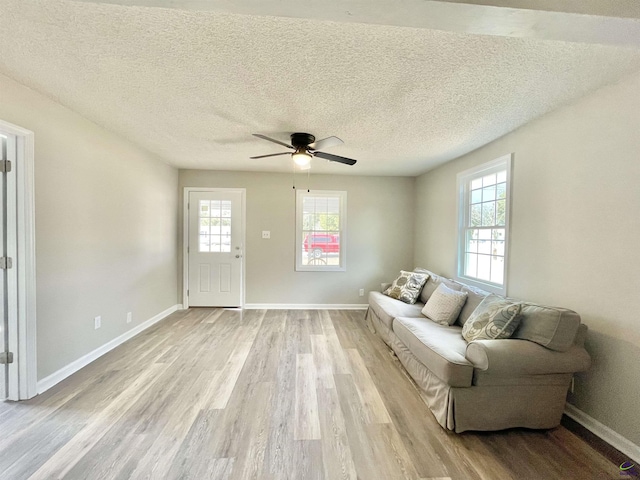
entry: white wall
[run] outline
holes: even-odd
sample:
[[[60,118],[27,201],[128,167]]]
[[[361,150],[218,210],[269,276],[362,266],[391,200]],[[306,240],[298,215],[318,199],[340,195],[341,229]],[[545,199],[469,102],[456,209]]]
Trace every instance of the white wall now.
[[[0,119],[34,131],[35,141],[38,380],[45,377],[177,303],[177,170],[166,165],[150,154],[43,96],[0,75]],[[93,317],[102,315],[102,329],[94,330]],[[126,314],[133,312],[133,323],[126,324]]]
[[[245,253],[246,267],[246,302],[256,304],[366,304],[368,298],[357,296],[360,288],[367,290],[378,289],[381,282],[393,280],[401,268],[413,269],[414,178],[400,177],[374,177],[311,175],[311,188],[322,190],[347,190],[347,272],[295,272],[295,192],[292,187],[292,174],[180,170],[180,199],[184,187],[219,187],[247,188],[247,244]],[[307,186],[306,176],[298,175],[298,187]],[[271,230],[270,240],[261,238],[261,230]]]
[[[515,152],[508,295],[576,310],[590,328],[587,347],[593,358],[593,369],[577,378],[575,394],[569,398],[578,408],[640,446],[640,416],[637,404],[640,393],[640,93],[640,75],[636,74],[617,84],[603,88],[572,105],[553,112],[478,150],[417,178],[415,263],[452,277],[456,270],[456,173],[511,152]]]

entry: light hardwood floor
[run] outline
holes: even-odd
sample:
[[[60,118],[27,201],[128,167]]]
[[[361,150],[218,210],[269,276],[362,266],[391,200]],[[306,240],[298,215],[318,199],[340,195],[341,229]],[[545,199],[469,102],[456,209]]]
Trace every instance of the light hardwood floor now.
[[[363,311],[246,311],[214,309],[193,309],[175,314],[106,355],[42,395],[22,403],[0,403],[0,479],[27,479],[293,479],[382,479],[518,479],[619,479],[619,469],[564,427],[543,431],[513,430],[495,433],[448,433],[437,424],[416,390],[386,346],[365,327]]]

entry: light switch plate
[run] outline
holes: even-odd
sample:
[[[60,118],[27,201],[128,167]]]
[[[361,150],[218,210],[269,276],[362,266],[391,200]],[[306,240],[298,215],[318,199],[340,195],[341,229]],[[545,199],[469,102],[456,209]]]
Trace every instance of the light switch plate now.
[[[262,231],[262,238],[265,239],[270,239],[270,231]]]

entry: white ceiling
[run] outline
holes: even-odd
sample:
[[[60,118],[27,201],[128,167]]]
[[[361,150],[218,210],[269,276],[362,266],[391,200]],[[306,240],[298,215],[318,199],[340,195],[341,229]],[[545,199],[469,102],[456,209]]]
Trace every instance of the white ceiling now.
[[[383,175],[415,175],[479,147],[552,110],[640,68],[640,49],[636,46],[622,46],[543,40],[540,35],[511,37],[500,33],[485,35],[392,25],[313,19],[222,12],[213,10],[146,7],[53,0],[0,0],[0,72],[48,96],[110,130],[155,153],[176,167],[230,170],[289,171],[292,163],[286,156],[250,161],[248,156],[285,151],[279,147],[251,136],[254,131],[285,140],[292,131],[307,131],[321,138],[337,134],[346,144],[326,151],[360,160],[353,168],[315,159],[312,172]]]

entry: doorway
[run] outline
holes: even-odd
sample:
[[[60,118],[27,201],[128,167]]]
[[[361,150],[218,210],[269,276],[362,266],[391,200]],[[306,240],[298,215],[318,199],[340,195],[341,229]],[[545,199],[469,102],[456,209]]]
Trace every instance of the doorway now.
[[[245,201],[245,189],[214,189],[187,187],[185,191],[184,228],[184,274],[183,303],[185,307],[242,307],[244,302]]]
[[[0,304],[0,399],[18,400],[31,398],[37,394],[35,293],[34,158],[33,132],[0,120],[0,197],[2,206],[0,216],[0,289],[2,293]]]

